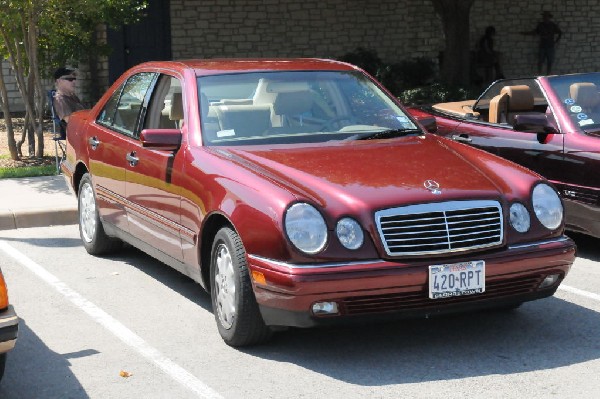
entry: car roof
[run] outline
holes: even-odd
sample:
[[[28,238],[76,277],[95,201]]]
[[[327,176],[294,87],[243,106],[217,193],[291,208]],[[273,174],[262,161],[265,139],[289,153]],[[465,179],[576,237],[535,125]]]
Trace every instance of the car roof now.
[[[151,68],[177,70],[181,71],[191,69],[195,71],[196,75],[212,75],[218,73],[228,73],[256,71],[281,71],[292,70],[296,71],[323,70],[329,70],[348,71],[358,69],[354,66],[343,62],[328,59],[306,58],[290,58],[286,59],[278,58],[268,59],[197,59],[170,61],[153,61],[140,64],[135,68]]]

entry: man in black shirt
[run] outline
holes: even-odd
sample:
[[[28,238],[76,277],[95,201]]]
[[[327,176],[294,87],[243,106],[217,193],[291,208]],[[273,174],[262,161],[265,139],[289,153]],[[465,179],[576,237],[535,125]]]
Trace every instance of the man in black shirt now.
[[[539,22],[537,26],[534,30],[520,33],[527,35],[539,35],[538,69],[538,73],[542,74],[542,66],[546,61],[546,70],[547,74],[551,74],[552,67],[555,56],[555,44],[558,43],[562,35],[562,32],[556,23],[552,21],[553,16],[549,11],[544,11],[542,14],[543,21]]]

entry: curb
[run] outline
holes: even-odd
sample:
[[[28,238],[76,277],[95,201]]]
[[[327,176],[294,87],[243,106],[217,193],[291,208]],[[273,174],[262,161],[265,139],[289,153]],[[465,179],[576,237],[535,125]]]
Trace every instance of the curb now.
[[[0,212],[0,230],[4,230],[35,227],[41,227],[55,225],[77,224],[78,220],[78,215],[77,208],[72,206],[60,207],[49,210],[46,208],[32,208],[23,210],[11,211],[11,210]]]

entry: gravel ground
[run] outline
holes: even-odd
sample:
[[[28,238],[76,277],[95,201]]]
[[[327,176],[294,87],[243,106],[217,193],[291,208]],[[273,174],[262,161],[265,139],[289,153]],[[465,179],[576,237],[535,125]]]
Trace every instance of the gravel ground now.
[[[15,167],[36,166],[46,164],[53,164],[55,161],[55,146],[52,137],[52,126],[50,121],[46,121],[44,129],[44,158],[40,159],[33,156],[29,156],[27,140],[22,146],[23,157],[19,160],[14,160],[10,159],[10,154],[8,148],[8,140],[5,121],[3,117],[0,120],[0,167]],[[20,140],[23,132],[24,118],[13,118],[13,124],[15,140]]]

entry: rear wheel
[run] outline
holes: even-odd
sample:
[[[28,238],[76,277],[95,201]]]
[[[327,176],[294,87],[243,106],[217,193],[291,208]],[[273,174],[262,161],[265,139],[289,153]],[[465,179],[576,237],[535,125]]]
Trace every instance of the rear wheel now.
[[[6,362],[7,354],[5,353],[1,354],[0,355],[0,382],[2,379],[4,374]]]
[[[99,255],[109,253],[120,248],[122,244],[120,240],[107,236],[105,232],[99,216],[96,199],[90,175],[86,173],[82,178],[79,186],[78,199],[79,227],[80,235],[84,246],[87,252],[94,255]]]
[[[245,251],[240,237],[230,228],[226,227],[218,230],[213,243],[211,253],[211,294],[213,310],[220,335],[227,344],[233,346],[243,346],[256,344],[267,341],[272,336],[272,331],[264,322],[261,315],[253,292],[248,270]]]

